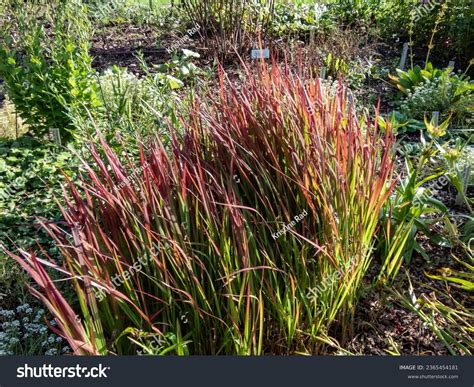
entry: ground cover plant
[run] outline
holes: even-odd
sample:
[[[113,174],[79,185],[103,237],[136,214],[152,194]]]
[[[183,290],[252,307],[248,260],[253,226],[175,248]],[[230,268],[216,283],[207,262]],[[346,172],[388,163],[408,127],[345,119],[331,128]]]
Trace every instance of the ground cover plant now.
[[[54,2],[9,0],[0,6],[0,89],[0,354],[149,355],[285,355],[290,354],[469,355],[473,353],[474,179],[473,114],[473,9],[470,1],[252,1],[67,0]]]

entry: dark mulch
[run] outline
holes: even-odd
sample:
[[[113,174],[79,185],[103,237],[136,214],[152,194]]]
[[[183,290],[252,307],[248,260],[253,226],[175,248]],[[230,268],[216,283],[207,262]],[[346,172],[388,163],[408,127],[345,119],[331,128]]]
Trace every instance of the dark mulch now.
[[[93,57],[93,65],[97,70],[102,71],[111,66],[115,65],[128,68],[129,71],[138,75],[144,74],[137,56],[140,52],[148,66],[156,64],[161,64],[171,59],[171,54],[166,51],[166,49],[173,46],[181,36],[174,35],[170,32],[160,30],[152,26],[142,25],[119,24],[117,25],[102,26],[94,35],[92,41],[91,54]],[[202,58],[196,61],[198,65],[205,65],[210,62],[205,56],[206,50],[198,40],[194,40],[190,38],[179,48],[192,50],[201,54]]]
[[[92,41],[91,54],[93,57],[93,65],[97,70],[101,71],[112,65],[127,67],[131,72],[138,73],[142,73],[137,56],[138,52],[142,53],[147,64],[156,64],[164,62],[170,58],[165,49],[158,47],[157,43],[158,35],[154,28],[147,26],[137,26],[125,24],[104,26],[95,34]]]

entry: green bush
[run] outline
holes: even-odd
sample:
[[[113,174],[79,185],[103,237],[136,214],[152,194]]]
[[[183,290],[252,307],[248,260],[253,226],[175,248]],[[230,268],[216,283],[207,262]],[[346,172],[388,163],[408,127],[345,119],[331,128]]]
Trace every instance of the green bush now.
[[[169,62],[150,67],[139,57],[144,75],[140,77],[123,68],[116,66],[107,69],[98,79],[99,88],[98,93],[103,108],[94,110],[90,116],[73,115],[74,125],[82,131],[91,133],[91,128],[99,128],[110,145],[119,153],[125,149],[130,157],[133,153],[137,158],[139,153],[138,145],[159,134],[162,141],[167,145],[170,138],[170,123],[177,131],[180,125],[176,116],[177,107],[184,107],[189,99],[187,87],[191,86],[194,90],[206,85],[206,74],[191,62],[200,55],[189,50],[182,50],[182,54],[175,53]]]
[[[13,248],[12,240],[24,249],[38,248],[37,243],[41,243],[48,253],[53,256],[57,256],[57,250],[48,237],[39,227],[38,218],[45,218],[51,221],[59,221],[61,216],[55,199],[61,197],[61,183],[65,183],[64,174],[73,179],[76,172],[74,167],[75,157],[68,151],[60,151],[52,146],[40,142],[28,136],[23,136],[17,140],[0,143],[0,240],[5,247]]]
[[[0,77],[5,80],[8,95],[31,132],[39,136],[44,136],[53,128],[59,129],[62,139],[67,141],[74,136],[74,128],[70,114],[71,109],[85,113],[85,108],[90,109],[99,106],[94,79],[94,73],[91,67],[91,59],[88,53],[89,25],[82,6],[76,1],[70,0],[64,3],[47,7],[43,18],[32,16],[39,10],[32,5],[24,10],[15,9],[15,14],[2,33],[3,42],[0,46]],[[52,30],[47,32],[44,26],[52,22]]]
[[[283,37],[294,36],[309,39],[310,31],[314,30],[315,34],[324,34],[330,32],[334,26],[335,22],[333,17],[328,10],[327,6],[319,4],[312,6],[307,4],[289,3],[278,3],[274,5],[274,9],[268,10],[271,14],[271,18],[270,33],[276,37]]]
[[[449,69],[441,72],[440,76],[430,79],[425,79],[419,84],[413,87],[403,99],[400,104],[400,108],[401,112],[412,118],[421,119],[426,115],[430,117],[433,111],[438,111],[440,114],[440,119],[444,120],[451,116],[457,127],[468,127],[472,122],[472,115],[474,112],[474,82],[470,81],[468,77],[461,75],[451,74]]]
[[[134,0],[93,0],[88,2],[88,14],[94,22],[104,25],[127,23],[138,25],[150,25],[163,27],[178,21],[177,18],[179,11],[179,7],[163,7],[160,1],[153,0],[152,3]]]

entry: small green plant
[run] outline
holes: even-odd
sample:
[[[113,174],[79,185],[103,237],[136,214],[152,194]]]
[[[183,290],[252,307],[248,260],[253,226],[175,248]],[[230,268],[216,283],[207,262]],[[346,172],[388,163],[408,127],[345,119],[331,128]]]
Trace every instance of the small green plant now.
[[[430,258],[416,239],[417,235],[422,232],[434,244],[443,247],[453,247],[454,243],[453,239],[432,230],[432,225],[443,222],[448,230],[453,227],[447,216],[448,208],[439,200],[435,196],[450,184],[456,189],[463,202],[472,215],[471,200],[466,195],[470,177],[470,168],[467,168],[468,178],[464,176],[466,168],[470,165],[470,161],[462,159],[465,154],[464,150],[470,139],[464,142],[459,138],[455,140],[453,145],[452,141],[441,142],[440,138],[446,135],[449,119],[438,125],[425,119],[427,141],[421,132],[421,145],[414,155],[409,155],[406,150],[402,149],[402,153],[405,159],[406,171],[390,202],[382,210],[383,230],[379,245],[379,251],[382,257],[383,264],[379,279],[382,283],[389,282],[395,279],[404,261],[408,265],[415,251],[421,255],[429,262]],[[441,162],[436,169],[432,167],[429,163],[438,158]]]
[[[438,69],[434,68],[432,64],[429,61],[423,69],[418,65],[406,71],[400,69],[396,69],[397,76],[389,75],[389,77],[396,88],[400,91],[405,95],[407,95],[412,92],[413,92],[416,87],[428,81],[431,81],[439,77],[443,74],[443,70]]]
[[[298,38],[308,40],[312,37],[316,39],[320,36],[323,36],[331,31],[335,26],[335,22],[326,5],[317,3],[312,5],[295,2],[276,2],[273,9],[268,9],[267,12],[271,11],[270,18],[271,16],[270,33],[273,37],[282,38]]]
[[[109,143],[120,153],[119,149],[126,148],[129,152],[133,146],[138,144],[137,139],[145,141],[151,136],[155,136],[159,133],[163,142],[167,144],[170,138],[169,127],[171,123],[178,130],[180,125],[176,116],[177,107],[185,106],[188,99],[186,91],[187,87],[197,88],[201,86],[201,82],[205,82],[204,72],[192,62],[200,55],[189,50],[182,50],[182,53],[174,53],[170,61],[159,65],[148,66],[139,54],[138,58],[145,76],[139,77],[125,69],[114,66],[106,70],[98,79],[99,89],[98,93],[104,108],[91,111],[91,115],[85,119],[81,116],[75,116],[75,125],[79,127],[85,132],[91,132],[91,128],[96,127],[100,128]],[[136,156],[140,157],[136,148]]]
[[[406,167],[406,172],[390,201],[381,212],[383,225],[378,247],[382,260],[382,267],[377,281],[382,283],[393,282],[397,275],[403,263],[409,264],[415,251],[429,261],[429,257],[415,238],[421,232],[435,244],[446,247],[451,247],[452,243],[445,237],[433,231],[431,226],[443,220],[449,209],[439,200],[434,197],[436,193],[448,184],[447,169],[433,170],[427,169],[428,162],[438,154],[440,147],[436,138],[445,134],[448,120],[437,127],[429,123],[427,131],[430,141],[426,141],[422,132],[421,137],[422,145],[415,165],[410,155],[402,149]]]
[[[400,104],[400,110],[405,114],[416,119],[421,119],[424,115],[429,114],[435,111],[439,112],[441,119],[445,119],[450,117],[452,121],[456,122],[458,127],[466,125],[468,119],[474,111],[474,82],[470,81],[469,77],[461,75],[451,75],[447,69],[438,76],[433,79],[428,79],[409,90],[407,95]]]
[[[473,334],[474,330],[474,315],[464,300],[472,299],[472,293],[474,289],[474,253],[472,246],[464,245],[463,249],[465,253],[462,259],[452,253],[453,263],[457,264],[459,269],[451,267],[444,267],[436,270],[436,272],[424,273],[431,279],[444,282],[445,287],[429,294],[423,294],[418,298],[409,279],[409,297],[398,294],[403,304],[422,319],[440,339],[452,355],[460,354],[471,355],[474,348]],[[453,296],[453,288],[457,289],[456,296]],[[471,229],[469,239],[474,235]],[[472,221],[472,217],[466,224]]]
[[[474,202],[472,198],[467,197],[467,191],[472,179],[471,176],[473,162],[472,155],[467,152],[466,151],[468,145],[471,141],[472,135],[465,141],[460,138],[456,138],[454,144],[448,143],[442,146],[436,142],[435,144],[443,161],[446,172],[446,175],[451,185],[455,188],[458,193],[458,201],[464,204],[467,208],[470,214],[473,215],[473,211],[472,206]]]
[[[69,0],[64,3],[47,6],[43,18],[38,21],[35,17],[35,4],[16,9],[14,16],[3,31],[0,46],[0,75],[5,81],[8,94],[16,109],[32,133],[39,136],[48,135],[51,128],[58,129],[64,142],[74,137],[74,127],[69,113],[73,108],[76,112],[97,107],[99,103],[96,92],[91,65],[91,59],[88,53],[89,25],[82,5],[74,0]],[[53,32],[46,32],[44,27],[46,20],[53,25]],[[15,41],[12,36],[15,30],[20,38]]]
[[[61,183],[66,183],[65,176],[73,180],[78,170],[76,165],[77,161],[69,150],[61,149],[49,144],[45,144],[29,136],[23,136],[18,139],[0,143],[0,219],[0,240],[5,247],[13,248],[13,242],[20,244],[26,249],[36,249],[38,241],[53,256],[57,256],[57,250],[39,226],[38,218],[45,218],[51,221],[59,221],[61,217],[57,207],[56,200],[61,198]]]
[[[45,313],[43,309],[26,304],[22,304],[11,310],[0,308],[0,355],[56,355],[68,353],[70,349],[62,338],[52,333],[45,322]],[[48,323],[55,327],[56,321],[52,320]]]

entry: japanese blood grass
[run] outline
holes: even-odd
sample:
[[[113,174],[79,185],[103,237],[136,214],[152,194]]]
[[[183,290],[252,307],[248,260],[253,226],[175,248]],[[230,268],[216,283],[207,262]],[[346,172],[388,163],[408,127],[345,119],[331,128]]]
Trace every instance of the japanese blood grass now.
[[[381,138],[369,118],[358,120],[347,103],[345,90],[340,87],[334,96],[315,78],[302,79],[287,68],[262,64],[255,73],[243,66],[243,85],[238,85],[229,81],[221,70],[218,91],[195,102],[189,119],[183,120],[184,138],[172,138],[171,152],[167,151],[158,137],[146,153],[142,148],[140,167],[121,163],[103,138],[99,147],[89,145],[96,165],[86,165],[88,173],[79,184],[70,183],[65,191],[67,206],[63,210],[65,220],[75,228],[76,243],[71,243],[66,234],[54,225],[45,226],[57,241],[80,304],[81,323],[72,322],[73,312],[48,278],[41,261],[33,255],[14,256],[31,274],[47,297],[36,292],[59,321],[62,333],[78,352],[131,354],[148,344],[137,345],[139,337],[158,336],[164,353],[216,354],[323,353],[330,343],[344,342],[352,333],[352,318],[369,263],[380,210],[393,188],[393,142],[389,129]],[[142,256],[150,261],[138,271],[129,270]],[[115,189],[133,170],[141,171],[119,189]],[[99,288],[107,293],[100,302],[90,294]],[[117,287],[111,281],[118,274],[122,280]]]

